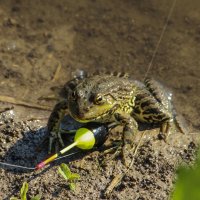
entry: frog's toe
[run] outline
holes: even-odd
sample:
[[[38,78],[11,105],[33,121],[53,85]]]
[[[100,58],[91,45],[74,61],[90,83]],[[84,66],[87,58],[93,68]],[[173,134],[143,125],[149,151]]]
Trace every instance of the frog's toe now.
[[[48,152],[50,155],[53,151],[53,146],[55,146],[55,152],[58,152],[59,150],[59,146],[60,146],[64,147],[64,143],[61,136],[61,133],[59,132],[55,133],[57,132],[52,132],[50,133],[49,142],[49,147]]]
[[[65,146],[63,140],[61,136],[61,132],[59,131],[57,135],[58,137],[59,144],[63,147]]]
[[[159,135],[159,138],[162,139],[167,143],[167,139],[170,133],[171,122],[163,122],[165,123],[161,124]]]
[[[132,131],[130,130],[125,130],[124,135],[123,142],[123,146],[122,151],[123,161],[125,165],[126,166],[128,167],[130,165],[132,158],[133,147],[134,135]]]
[[[170,126],[171,128],[171,123],[167,121],[168,122],[165,122],[161,125],[160,130],[161,133],[165,134],[169,134]]]
[[[48,150],[48,154],[51,154],[53,151],[53,146],[56,140],[56,137],[52,136],[52,133],[49,138],[49,143]]]
[[[123,162],[126,167],[129,167],[131,163],[132,159],[132,145],[130,144],[124,144],[122,150],[122,152]]]

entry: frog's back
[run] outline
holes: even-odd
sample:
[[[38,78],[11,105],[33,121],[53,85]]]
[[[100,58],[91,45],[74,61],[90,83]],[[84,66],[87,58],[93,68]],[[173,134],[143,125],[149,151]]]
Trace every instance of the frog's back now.
[[[138,90],[138,94],[136,95],[135,104],[132,115],[138,120],[143,122],[154,123],[163,123],[163,122],[172,120],[173,117],[172,114],[171,93],[167,93],[164,87],[158,82],[152,79],[146,79],[144,83],[144,88],[139,88]]]

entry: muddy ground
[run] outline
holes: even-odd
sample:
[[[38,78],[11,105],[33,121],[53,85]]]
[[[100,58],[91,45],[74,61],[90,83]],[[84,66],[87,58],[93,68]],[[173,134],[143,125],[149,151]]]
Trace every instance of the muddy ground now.
[[[8,98],[4,98],[0,104],[0,161],[30,167],[34,167],[38,162],[47,157],[47,145],[40,145],[47,133],[45,129],[50,111],[60,98],[60,91],[63,85],[71,78],[71,74],[78,69],[83,69],[89,72],[103,68],[112,71],[126,71],[134,78],[142,81],[144,77],[167,17],[172,1],[164,0],[140,0],[109,1],[103,0],[52,1],[0,0],[0,96],[13,97],[17,102],[22,101],[30,104],[45,105],[48,110],[38,109],[7,103]],[[102,155],[105,147],[89,152],[84,152],[56,161],[43,170],[37,172],[0,165],[0,199],[8,199],[12,196],[19,196],[19,191],[23,182],[27,181],[29,185],[29,197],[40,193],[43,199],[135,199],[139,200],[148,199],[168,199],[176,177],[175,172],[177,165],[184,163],[188,164],[192,163],[199,142],[200,112],[200,2],[196,0],[189,1],[183,0],[177,2],[151,68],[148,75],[160,81],[173,92],[174,105],[178,114],[183,116],[184,120],[183,124],[188,131],[185,135],[172,128],[167,142],[159,139],[158,134],[158,128],[146,131],[131,168],[126,174],[123,179],[107,198],[105,194],[106,189],[117,174],[125,172],[126,168],[123,164],[120,155],[113,159],[111,154]],[[60,163],[68,163],[72,171],[80,174],[81,178],[77,183],[76,192],[70,191],[66,181],[56,172]],[[110,144],[114,140],[121,140],[121,134],[119,130],[113,130],[105,146]],[[141,130],[136,136],[136,144],[142,134]]]

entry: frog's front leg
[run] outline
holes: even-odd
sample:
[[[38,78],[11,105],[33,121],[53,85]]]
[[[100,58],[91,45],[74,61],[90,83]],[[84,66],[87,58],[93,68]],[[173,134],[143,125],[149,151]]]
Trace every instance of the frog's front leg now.
[[[138,125],[135,119],[129,115],[125,113],[116,113],[115,116],[116,120],[120,122],[124,127],[123,132],[123,147],[122,151],[124,164],[129,167],[130,161],[131,163],[129,154],[133,152],[131,152],[133,144],[134,136],[134,135],[138,130]]]
[[[60,125],[62,120],[66,113],[68,108],[66,99],[56,104],[49,118],[47,127],[48,129],[48,133],[50,134],[49,139],[49,146],[48,153],[51,153],[52,151],[52,146],[54,142],[58,139],[59,142],[61,146],[64,146],[64,143],[61,136]]]

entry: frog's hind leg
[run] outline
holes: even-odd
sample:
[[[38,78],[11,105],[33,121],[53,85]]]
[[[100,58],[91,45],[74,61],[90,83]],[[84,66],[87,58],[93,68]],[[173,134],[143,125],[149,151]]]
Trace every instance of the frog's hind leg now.
[[[160,130],[159,135],[160,139],[163,139],[166,143],[167,141],[167,139],[170,134],[170,129],[172,124],[171,123],[173,122],[167,121],[165,122],[163,122],[160,127]]]
[[[187,124],[184,119],[181,115],[177,115],[175,110],[173,111],[174,123],[176,128],[179,132],[183,134],[187,134],[188,133],[188,129],[187,126],[186,128]]]
[[[169,133],[169,128],[170,130],[171,124],[169,122],[165,122],[161,125],[160,130],[160,132],[163,133]]]
[[[167,88],[165,88],[162,84],[157,81],[154,81],[156,80],[150,78],[146,78],[144,82],[145,85],[148,91],[150,92],[157,102],[161,104],[164,108],[170,112],[172,112],[172,106],[171,101],[172,97],[172,93],[167,90]]]
[[[186,128],[184,127],[182,122],[177,116],[173,116],[173,120],[169,121],[167,121],[161,124],[160,128],[160,132],[159,134],[160,138],[164,140],[167,144],[167,140],[170,134],[170,128],[173,126],[171,125],[175,125],[172,127],[175,127],[171,130],[175,130],[173,131],[177,130],[181,133],[184,134],[188,133],[187,132]]]
[[[176,127],[181,133],[185,133],[186,132],[181,122],[177,116],[174,108],[172,104],[172,93],[171,93],[161,84],[153,79],[147,78],[146,78],[144,82],[145,85],[147,90],[149,91],[153,98],[152,101],[154,101],[154,105],[156,105],[159,107],[160,113],[159,115],[155,116],[155,118],[159,117],[161,118],[154,122],[161,124],[159,137],[160,135],[166,142],[169,135],[169,130],[172,125],[172,123],[174,123]],[[160,119],[160,123],[159,121]]]
[[[47,127],[48,129],[48,133],[50,134],[49,139],[49,148],[48,152],[50,153],[52,152],[52,148],[53,144],[57,139],[62,147],[64,146],[64,143],[62,139],[61,134],[60,126],[61,122],[67,111],[67,101],[65,100],[62,101],[56,104],[49,118]],[[57,150],[57,147],[56,148]]]

